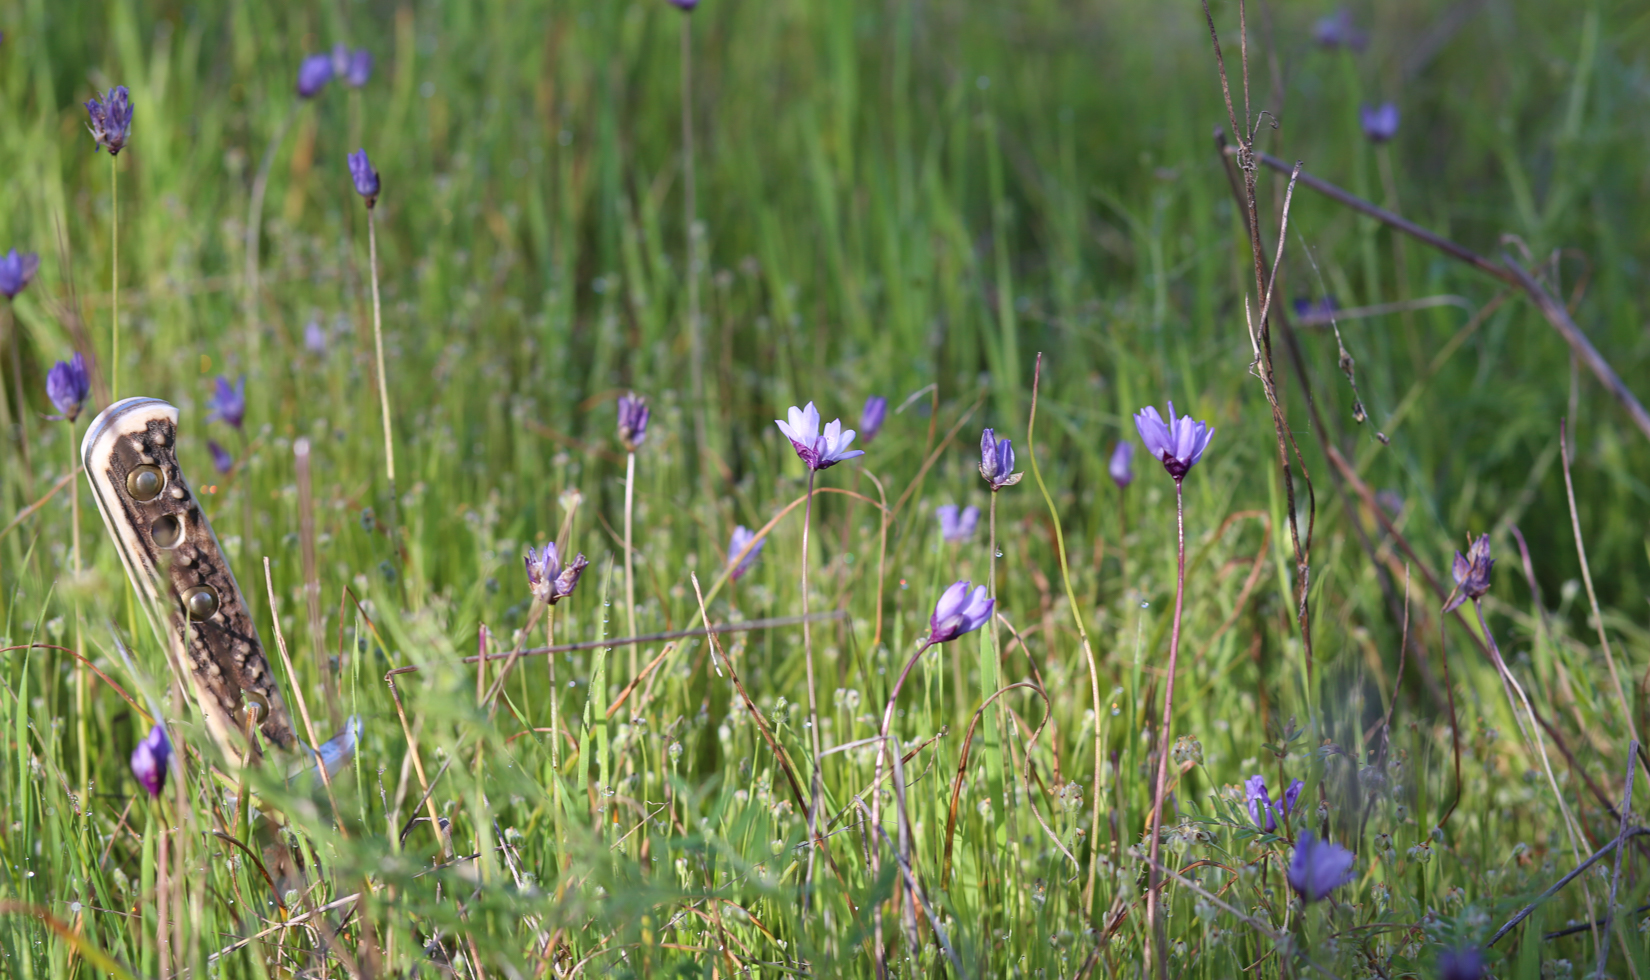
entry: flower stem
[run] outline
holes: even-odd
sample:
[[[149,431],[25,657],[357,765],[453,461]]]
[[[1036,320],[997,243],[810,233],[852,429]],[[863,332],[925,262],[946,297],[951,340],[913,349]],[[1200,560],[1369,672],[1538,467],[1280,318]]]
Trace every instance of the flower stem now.
[[[633,571],[633,547],[632,543],[634,482],[635,476],[635,452],[627,452],[624,507],[624,558],[627,622],[630,636],[638,636],[635,608],[635,595]],[[637,645],[631,644],[629,648],[629,678],[633,680],[636,676],[638,667]]]
[[[1177,532],[1177,584],[1165,688],[1163,716],[1158,744],[1159,756],[1152,809],[1150,851],[1151,870],[1147,898],[1147,922],[1154,948],[1158,977],[1167,977],[1167,949],[1158,914],[1160,875],[1157,863],[1160,851],[1162,810],[1167,773],[1174,691],[1184,594],[1185,570],[1183,485],[1182,478],[1176,478]]]
[[[811,510],[817,472],[810,467],[804,514],[800,579],[802,598],[803,632],[809,713],[810,745],[812,752],[812,771],[807,823],[810,844],[803,898],[804,911],[809,906],[816,851],[818,807],[822,793],[821,758],[815,676],[811,639],[811,628],[807,618],[809,613],[809,594],[808,575]]]
[[[559,743],[560,737],[558,713],[559,689],[556,677],[556,653],[550,653],[547,657],[550,693],[550,724],[552,768],[559,772]],[[554,634],[554,606],[548,606],[546,610],[546,646],[551,648],[555,647]]]
[[[687,313],[691,360],[691,381],[694,410],[695,442],[698,455],[697,467],[707,500],[714,500],[711,472],[706,460],[709,451],[704,380],[704,347],[700,314],[698,235],[696,231],[696,177],[692,114],[691,16],[681,16],[680,40],[681,86],[681,130],[684,176],[684,229],[686,252]],[[634,663],[635,647],[631,656]]]
[[[377,379],[380,398],[385,450],[386,470],[390,493],[392,520],[396,501],[396,478],[391,419],[381,326],[381,311],[375,229],[376,225],[374,208],[368,207],[369,257]]]
[[[925,640],[904,666],[889,694],[880,729],[875,771],[871,793],[871,832],[873,843],[881,826],[881,795],[880,787],[885,761],[891,766],[896,764],[890,757],[890,732],[897,699],[906,679],[921,657],[934,644],[931,638]],[[886,959],[881,938],[882,910],[880,902],[874,912],[875,941],[874,946],[878,976],[887,976]],[[870,852],[872,877],[875,881],[881,871],[881,845],[874,842]],[[898,753],[898,738],[893,740],[893,752]]]
[[[111,359],[110,372],[111,398],[115,401],[119,400],[118,386],[119,356],[118,305],[119,300],[118,279],[118,157],[111,152],[111,205],[112,227],[111,233],[112,251],[111,271],[112,291],[111,316]],[[79,554],[77,542],[76,549],[77,571]]]

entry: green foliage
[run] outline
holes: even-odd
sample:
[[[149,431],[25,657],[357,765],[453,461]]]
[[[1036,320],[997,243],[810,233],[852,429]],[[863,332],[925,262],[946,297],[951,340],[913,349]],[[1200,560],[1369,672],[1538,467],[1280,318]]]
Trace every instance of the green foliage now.
[[[1210,127],[1226,119],[1207,31],[1197,4],[718,2],[684,16],[657,2],[162,3],[0,0],[1,246],[41,252],[40,277],[6,309],[0,491],[0,553],[0,974],[49,980],[109,973],[250,977],[377,975],[875,975],[877,939],[898,976],[949,973],[941,930],[970,977],[1145,975],[1144,856],[1176,579],[1173,483],[1148,459],[1120,494],[1105,463],[1138,407],[1170,398],[1217,431],[1186,485],[1187,586],[1174,724],[1163,860],[1186,873],[1164,893],[1169,973],[1191,977],[1333,975],[1432,975],[1440,948],[1477,942],[1616,832],[1631,725],[1644,726],[1650,446],[1533,308],[1484,277],[1303,189],[1294,198],[1278,303],[1333,295],[1343,309],[1444,298],[1338,324],[1370,420],[1357,423],[1333,332],[1306,325],[1276,344],[1281,392],[1313,486],[1313,664],[1304,661],[1276,440],[1243,322],[1254,270]],[[1310,40],[1318,6],[1255,4],[1247,13],[1259,146],[1485,253],[1530,257],[1630,387],[1647,397],[1644,13],[1636,4],[1415,1],[1356,8],[1368,51],[1324,50]],[[113,222],[109,159],[93,153],[80,102],[115,83],[130,86],[136,117],[119,169],[120,393],[156,395],[181,407],[180,452],[273,651],[277,620],[320,739],[360,714],[361,751],[330,788],[258,771],[249,828],[236,822],[237,782],[172,676],[81,485],[52,494],[85,427],[46,420],[45,370],[77,348],[99,361],[94,411],[108,400]],[[825,755],[820,822],[830,846],[810,863],[805,815],[812,756],[804,641],[798,626],[671,641],[532,658],[479,671],[461,657],[544,643],[519,556],[554,536],[592,560],[577,594],[553,608],[557,643],[617,638],[624,628],[622,455],[612,401],[629,389],[651,398],[654,422],[635,466],[635,618],[642,633],[697,626],[696,573],[713,622],[799,614],[804,507],[785,512],[749,575],[718,587],[733,526],[762,527],[805,492],[807,477],[770,421],[809,399],[851,427],[867,394],[890,398],[889,420],[865,456],[822,472],[809,523],[810,609],[846,613],[812,628],[821,735],[828,748],[868,739],[943,587],[996,574],[1001,628],[923,654],[894,713],[919,909],[898,867],[899,806],[886,788],[872,839],[874,743]],[[1494,947],[1497,976],[1559,977],[1593,970],[1593,934],[1541,935],[1606,915],[1608,859]],[[1038,354],[1037,479],[999,494],[995,541],[940,542],[933,506],[989,502],[974,468],[980,426],[1025,445]],[[361,146],[383,174],[376,229],[399,485],[383,476],[365,213],[344,163]],[[1483,612],[1538,724],[1481,651],[1479,620],[1439,616],[1451,555],[1468,534],[1489,533],[1499,562]],[[1292,905],[1282,872],[1305,825],[1357,851],[1357,877],[1329,903]],[[127,773],[143,706],[162,713],[184,753],[165,798],[152,803]],[[370,83],[295,99],[298,60],[346,40],[378,58]],[[1579,521],[1624,697],[1618,697],[1584,589],[1558,452],[1559,418],[1569,418]],[[700,267],[688,264],[679,34],[690,24]],[[1307,788],[1276,834],[1255,829],[1243,805],[1243,779]],[[316,609],[311,613],[293,441],[313,443]],[[212,379],[247,374],[246,436],[206,419]],[[1639,977],[1650,963],[1636,912],[1615,923],[1608,972]],[[1388,99],[1404,111],[1397,140],[1372,148],[1358,131],[1357,105]],[[253,187],[268,154],[255,303],[244,272]],[[1624,861],[1617,903],[1645,903],[1644,852]],[[1239,84],[1236,8],[1216,5],[1228,67]],[[1261,215],[1274,242],[1284,181],[1261,176]],[[702,305],[703,358],[693,364],[689,275]],[[732,684],[731,663],[785,757],[780,760]],[[207,438],[235,456],[234,472],[214,476]],[[1333,445],[1373,498],[1330,467]]]

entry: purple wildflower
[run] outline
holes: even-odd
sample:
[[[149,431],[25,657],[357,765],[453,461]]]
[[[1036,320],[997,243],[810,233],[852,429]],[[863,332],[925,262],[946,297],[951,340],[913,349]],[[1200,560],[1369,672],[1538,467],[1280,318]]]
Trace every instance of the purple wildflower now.
[[[38,269],[39,259],[37,253],[19,253],[13,249],[0,258],[0,293],[11,299],[18,295],[30,282]]]
[[[765,545],[766,538],[756,539],[754,532],[742,525],[738,525],[731,536],[728,554],[728,562],[733,566],[729,576],[731,580],[738,580],[749,570]],[[740,554],[745,551],[748,545],[751,549],[740,559]]]
[[[561,564],[559,550],[553,541],[544,546],[542,553],[538,553],[530,546],[525,557],[526,569],[532,596],[552,606],[572,593],[589,562],[582,553],[563,569]]]
[[[164,787],[172,750],[163,724],[156,723],[145,738],[141,740],[133,750],[130,761],[132,772],[142,786],[153,797],[158,798]]]
[[[1306,831],[1298,839],[1294,854],[1286,873],[1288,883],[1306,903],[1313,903],[1325,898],[1331,891],[1349,882],[1354,875],[1355,854],[1343,847],[1330,841],[1319,841],[1311,831]]]
[[[101,102],[95,98],[83,104],[89,113],[88,129],[94,137],[96,148],[107,149],[113,157],[125,147],[129,137],[133,113],[127,87],[120,85],[107,92]]]
[[[866,399],[862,412],[858,433],[863,444],[868,445],[876,437],[884,423],[887,412],[887,398],[872,395]]]
[[[1338,302],[1334,296],[1326,296],[1315,300],[1308,297],[1297,297],[1293,302],[1294,313],[1304,321],[1313,322],[1328,320],[1341,309]]]
[[[698,0],[668,0],[671,4],[684,13],[690,13],[698,6]]]
[[[1108,468],[1110,476],[1120,489],[1125,489],[1133,481],[1132,458],[1135,444],[1125,439],[1117,444],[1110,458]]]
[[[332,75],[339,78],[349,87],[362,88],[370,78],[373,65],[373,56],[365,49],[356,49],[352,51],[348,46],[340,43],[334,46],[330,58]]]
[[[977,528],[980,513],[977,507],[971,505],[960,510],[956,504],[946,504],[935,507],[935,513],[940,523],[942,538],[946,543],[959,543],[971,539]]]
[[[317,321],[311,320],[306,326],[304,332],[304,346],[310,353],[320,356],[326,353],[328,345],[328,338],[325,330]]]
[[[1378,144],[1387,142],[1394,138],[1399,127],[1400,113],[1396,105],[1391,102],[1386,102],[1377,107],[1373,107],[1366,104],[1360,106],[1360,122],[1365,136],[1372,142]]]
[[[347,155],[348,166],[356,192],[364,198],[369,209],[373,208],[380,191],[380,180],[378,172],[372,166],[364,148]]]
[[[318,95],[331,79],[334,73],[333,58],[327,54],[315,54],[304,58],[300,65],[297,78],[297,93],[300,98],[310,99]]]
[[[843,430],[839,418],[826,425],[822,434],[820,426],[821,416],[811,400],[804,408],[791,407],[788,411],[788,421],[775,420],[783,434],[790,440],[797,454],[811,470],[822,470],[844,460],[864,455],[864,451],[848,449],[855,437],[855,430]]]
[[[230,453],[220,444],[214,440],[208,440],[207,447],[212,459],[214,467],[221,475],[227,475],[233,470],[234,460]]]
[[[1342,47],[1361,52],[1367,44],[1368,39],[1366,34],[1357,28],[1350,11],[1343,7],[1333,14],[1320,18],[1315,24],[1313,30],[1313,39],[1324,48],[1332,49]]]
[[[995,600],[987,596],[987,587],[983,586],[971,588],[971,582],[963,580],[954,583],[942,594],[931,617],[929,643],[935,644],[948,642],[979,628],[989,621],[993,613]]]
[[[357,49],[350,54],[347,67],[342,73],[344,83],[350,87],[358,89],[363,87],[370,79],[374,63],[373,55],[367,49]]]
[[[993,492],[1007,486],[1011,486],[1019,482],[1023,474],[1013,472],[1015,460],[1010,439],[996,440],[993,429],[987,428],[983,430],[980,446],[981,460],[979,471]]]
[[[1469,599],[1478,600],[1490,589],[1490,576],[1494,561],[1491,555],[1489,538],[1486,534],[1471,542],[1467,555],[1456,552],[1452,568],[1452,575],[1457,585],[1443,610],[1447,613],[1457,608]]]
[[[618,399],[618,434],[621,444],[630,452],[635,452],[645,440],[650,413],[645,397],[631,393]]]
[[[225,422],[238,430],[242,428],[247,407],[245,397],[245,376],[243,373],[232,387],[224,375],[217,378],[215,392],[209,400],[212,410],[211,417]]]
[[[1484,956],[1480,949],[1470,946],[1464,946],[1456,949],[1446,950],[1439,955],[1437,965],[1437,976],[1442,980],[1482,980],[1485,972]]]
[[[1171,400],[1168,404],[1168,423],[1160,416],[1154,406],[1148,406],[1134,416],[1137,429],[1147,452],[1162,462],[1169,474],[1178,481],[1200,460],[1212,437],[1213,430],[1201,421],[1194,421],[1190,416],[1176,417]]]
[[[46,383],[48,397],[61,414],[54,418],[73,421],[77,418],[88,395],[90,386],[88,373],[83,355],[77,351],[69,361],[58,361],[48,372]]]
[[[1275,803],[1270,797],[1263,775],[1254,775],[1245,780],[1245,795],[1247,809],[1256,827],[1267,833],[1275,833],[1277,829],[1277,817],[1279,813],[1286,817],[1293,812],[1305,784],[1301,779],[1294,780],[1286,789],[1281,801]]]

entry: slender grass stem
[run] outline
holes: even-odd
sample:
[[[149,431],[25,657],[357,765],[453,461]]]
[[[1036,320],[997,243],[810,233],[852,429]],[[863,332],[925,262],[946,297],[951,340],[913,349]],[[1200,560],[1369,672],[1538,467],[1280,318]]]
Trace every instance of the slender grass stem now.
[[[1164,690],[1164,708],[1158,743],[1158,762],[1150,827],[1150,858],[1152,865],[1147,895],[1147,921],[1158,977],[1167,977],[1167,949],[1159,909],[1161,876],[1157,863],[1160,851],[1162,810],[1168,763],[1173,702],[1185,584],[1185,563],[1183,479],[1175,478],[1177,518],[1177,584],[1171,632],[1170,651]]]
[[[265,152],[254,180],[250,196],[243,251],[245,259],[244,280],[246,291],[246,347],[248,364],[258,364],[261,345],[261,328],[259,322],[261,226],[263,208],[269,177],[275,156],[296,115],[298,105],[294,104],[281,121]]]
[[[375,209],[368,207],[369,261],[373,316],[376,372],[380,402],[385,453],[385,463],[390,492],[393,534],[393,517],[396,500],[396,476],[387,375],[385,365],[381,320],[381,307],[376,242],[376,229]]]
[[[807,618],[809,611],[809,590],[808,577],[811,512],[817,471],[810,467],[804,513],[800,574],[804,646],[808,701],[810,741],[813,767],[807,821],[810,846],[802,903],[806,911],[810,904],[816,852],[818,810],[822,794],[821,753],[814,663],[811,639],[811,625]]]
[[[119,400],[118,378],[120,361],[118,316],[119,304],[118,246],[119,242],[118,173],[118,156],[110,153],[111,175],[111,245],[112,249],[111,268],[112,297],[111,308],[111,352],[110,375],[111,397],[115,402]]]
[[[714,500],[706,458],[709,451],[704,381],[704,349],[700,311],[699,280],[699,237],[697,229],[696,177],[692,106],[691,15],[683,15],[681,19],[680,47],[681,79],[681,128],[684,181],[684,228],[686,255],[687,318],[690,343],[691,371],[696,450],[698,454],[696,465],[707,500]]]
[[[634,451],[627,452],[624,507],[624,562],[627,623],[630,636],[638,635],[636,619],[633,565],[633,515],[635,468],[636,457]],[[637,647],[632,645],[629,650],[629,665],[628,678],[634,679],[637,673],[638,665]]]

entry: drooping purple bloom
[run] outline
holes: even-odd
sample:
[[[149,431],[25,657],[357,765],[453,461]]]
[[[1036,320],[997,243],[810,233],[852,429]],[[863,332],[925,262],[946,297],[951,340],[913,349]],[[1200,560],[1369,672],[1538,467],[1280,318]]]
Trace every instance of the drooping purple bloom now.
[[[811,400],[802,410],[792,405],[788,410],[788,421],[776,420],[776,424],[790,441],[797,454],[811,470],[822,470],[844,460],[864,455],[863,451],[848,448],[855,438],[855,430],[843,430],[839,418],[825,425],[823,434],[820,427],[821,416]]]
[[[14,248],[0,258],[0,293],[11,299],[16,297],[30,282],[38,269],[39,259],[36,253],[20,253]]]
[[[1193,420],[1190,416],[1176,417],[1171,400],[1168,404],[1168,423],[1160,416],[1154,406],[1148,406],[1134,416],[1137,429],[1147,452],[1162,462],[1169,474],[1178,481],[1199,461],[1212,437],[1213,431],[1203,422]]]
[[[943,540],[948,543],[959,543],[971,539],[977,528],[980,513],[978,507],[970,505],[960,510],[956,504],[946,504],[935,507],[935,514],[939,521]]]
[[[532,596],[550,605],[572,594],[582,573],[589,563],[582,553],[563,569],[558,548],[554,542],[548,542],[540,553],[529,546],[525,559],[526,569]]]
[[[130,761],[131,769],[140,784],[153,797],[158,798],[164,788],[172,750],[163,724],[157,723],[133,750]]]
[[[320,356],[326,353],[328,345],[328,338],[325,330],[316,320],[311,320],[306,326],[304,332],[304,346],[310,353]]]
[[[698,4],[698,0],[668,0],[671,4],[684,13],[690,13],[695,9]]]
[[[364,198],[369,209],[374,206],[380,191],[380,180],[378,172],[372,166],[364,149],[360,149],[347,155],[349,169],[356,192]]]
[[[645,397],[631,393],[618,399],[618,436],[621,443],[629,452],[634,452],[645,442],[650,413]]]
[[[234,464],[233,456],[220,444],[214,440],[208,440],[207,447],[212,459],[214,467],[221,475],[227,475],[232,471]]]
[[[125,147],[129,137],[133,111],[127,87],[121,85],[110,90],[101,101],[95,98],[84,103],[89,115],[88,129],[94,137],[96,148],[107,149],[113,157]]]
[[[948,587],[938,601],[931,617],[929,643],[935,644],[948,642],[979,628],[989,621],[993,613],[995,600],[987,596],[987,588],[982,585],[971,589],[971,581],[961,580]]]
[[[1470,945],[1454,949],[1446,950],[1439,955],[1437,965],[1437,975],[1440,980],[1482,980],[1485,972],[1484,956],[1481,950]]]
[[[374,62],[372,53],[365,48],[354,50],[350,55],[347,67],[342,73],[343,81],[351,88],[362,88],[370,79]]]
[[[1109,474],[1120,489],[1125,489],[1133,481],[1132,459],[1134,448],[1134,444],[1126,439],[1119,442],[1111,455],[1108,466]]]
[[[981,456],[979,471],[993,492],[1018,483],[1024,474],[1013,472],[1015,459],[1010,439],[996,440],[993,429],[987,428],[983,430],[980,446]]]
[[[319,94],[331,79],[334,73],[333,58],[327,54],[315,54],[304,58],[299,67],[297,78],[297,93],[300,98],[309,99]]]
[[[1286,817],[1293,812],[1305,784],[1301,779],[1294,780],[1286,789],[1280,802],[1272,801],[1263,775],[1254,775],[1245,780],[1245,798],[1247,809],[1256,827],[1268,833],[1275,833],[1278,825],[1277,818],[1280,812]]]
[[[1360,106],[1360,121],[1365,137],[1374,143],[1384,143],[1394,138],[1399,127],[1400,111],[1393,102],[1386,102],[1375,108],[1366,104]]]
[[[880,431],[886,418],[887,410],[887,398],[872,395],[866,399],[862,412],[858,433],[863,444],[869,445]]]
[[[331,73],[351,88],[362,88],[370,78],[373,65],[373,58],[370,52],[365,49],[352,50],[342,43],[335,45],[331,53]]]
[[[48,372],[46,383],[48,397],[61,414],[54,418],[72,421],[76,419],[88,395],[90,387],[89,377],[84,358],[80,352],[76,352],[69,361],[58,361]]]
[[[1342,7],[1333,14],[1322,17],[1315,24],[1313,30],[1313,39],[1322,46],[1331,49],[1342,47],[1355,51],[1362,51],[1367,44],[1367,35],[1357,27],[1349,10]]]
[[[1314,322],[1328,320],[1341,309],[1338,302],[1334,296],[1325,296],[1315,300],[1308,297],[1297,297],[1293,302],[1294,313],[1305,322]]]
[[[1447,613],[1454,610],[1467,601],[1480,599],[1490,589],[1490,575],[1495,561],[1491,556],[1489,536],[1485,534],[1470,543],[1467,555],[1456,552],[1451,572],[1457,586],[1443,610]]]
[[[1349,850],[1331,841],[1321,841],[1308,829],[1298,838],[1294,854],[1286,873],[1287,881],[1305,903],[1314,903],[1324,898],[1332,891],[1350,881],[1354,874],[1355,855]]]
[[[729,578],[736,581],[744,575],[752,566],[765,545],[766,538],[756,539],[753,531],[742,525],[738,525],[732,533],[728,553],[728,562],[733,566]],[[741,557],[748,545],[750,550]]]
[[[217,378],[215,391],[209,402],[212,411],[209,417],[225,422],[238,430],[242,428],[247,407],[245,397],[245,377],[243,373],[232,387],[224,375]]]

